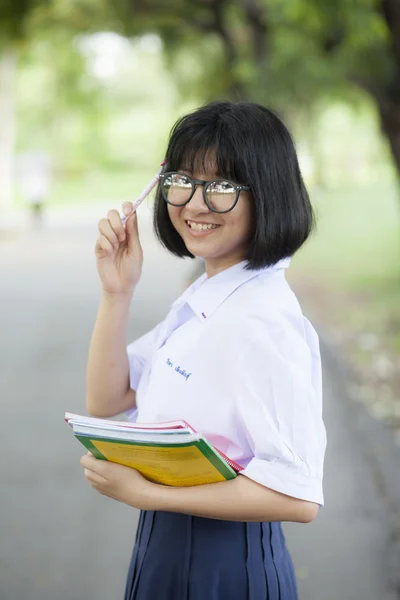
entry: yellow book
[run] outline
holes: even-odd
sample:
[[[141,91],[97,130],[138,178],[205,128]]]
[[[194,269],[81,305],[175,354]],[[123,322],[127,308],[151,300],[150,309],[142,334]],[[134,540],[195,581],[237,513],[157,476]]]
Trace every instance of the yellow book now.
[[[166,423],[132,423],[87,417],[66,413],[65,420],[71,425],[74,435],[96,458],[117,463],[134,468],[151,481],[170,486],[191,486],[217,482],[235,478],[241,467],[215,448],[200,434],[184,421],[177,421]]]

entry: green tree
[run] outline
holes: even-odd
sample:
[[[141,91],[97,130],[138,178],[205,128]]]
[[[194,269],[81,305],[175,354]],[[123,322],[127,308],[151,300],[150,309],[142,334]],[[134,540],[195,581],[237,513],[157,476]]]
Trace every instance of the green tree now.
[[[323,98],[339,97],[347,99],[356,97],[354,92],[357,88],[370,96],[375,102],[383,133],[387,138],[397,170],[400,174],[400,6],[397,0],[332,0],[328,3],[324,0],[187,0],[171,0],[167,3],[157,0],[54,0],[20,0],[16,3],[8,3],[3,10],[4,23],[8,24],[8,31],[25,32],[28,28],[61,27],[74,31],[91,31],[109,29],[131,36],[151,32],[157,33],[163,39],[170,63],[174,65],[180,85],[207,99],[222,96],[259,100],[289,113],[294,109],[309,111]]]
[[[375,104],[383,133],[387,138],[397,170],[400,174],[400,5],[397,0],[332,0],[328,3],[323,0],[175,0],[164,5],[158,0],[124,0],[114,5],[124,19],[126,33],[137,33],[144,30],[155,30],[163,39],[171,60],[176,62],[179,48],[185,48],[188,53],[195,52],[203,67],[198,70],[197,85],[189,75],[188,82],[198,90],[200,84],[205,98],[226,95],[236,99],[247,98],[265,102],[284,112],[312,110],[322,98],[335,98],[355,99],[357,89],[369,95]]]

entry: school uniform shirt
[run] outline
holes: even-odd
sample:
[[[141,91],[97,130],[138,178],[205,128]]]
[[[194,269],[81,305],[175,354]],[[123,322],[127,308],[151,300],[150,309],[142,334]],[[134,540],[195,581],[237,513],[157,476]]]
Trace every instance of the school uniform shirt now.
[[[326,435],[322,414],[321,364],[318,337],[313,327],[303,314],[297,299],[285,278],[285,270],[291,259],[284,259],[272,267],[247,271],[243,261],[210,278],[204,273],[173,303],[167,317],[151,331],[128,346],[131,386],[136,392],[137,408],[127,412],[129,420],[141,422],[159,422],[184,419],[220,450],[243,467],[241,474],[277,492],[324,505],[322,485]]]

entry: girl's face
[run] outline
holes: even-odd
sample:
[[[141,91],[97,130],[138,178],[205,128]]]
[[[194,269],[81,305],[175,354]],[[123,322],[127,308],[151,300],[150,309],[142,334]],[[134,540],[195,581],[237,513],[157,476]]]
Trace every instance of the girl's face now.
[[[252,227],[252,201],[250,192],[241,191],[237,204],[230,212],[219,214],[210,210],[204,202],[203,191],[203,186],[196,186],[195,193],[189,202],[183,206],[173,206],[168,204],[168,212],[172,223],[176,230],[182,238],[187,248],[194,256],[202,257],[205,261],[208,278],[243,260],[249,244]],[[205,172],[191,172],[184,170],[179,171],[195,179],[210,181],[209,180],[218,179],[215,163],[206,160]],[[212,229],[199,231],[190,227],[190,223],[218,225]]]

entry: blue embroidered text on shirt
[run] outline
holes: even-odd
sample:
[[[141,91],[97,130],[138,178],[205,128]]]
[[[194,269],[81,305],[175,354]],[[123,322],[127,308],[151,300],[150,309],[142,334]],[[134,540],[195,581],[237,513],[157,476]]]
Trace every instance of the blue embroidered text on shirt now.
[[[175,367],[175,371],[185,377],[186,381],[188,380],[192,373],[188,373],[183,369],[180,368],[180,366],[176,366],[178,367]],[[168,358],[167,357],[166,363],[168,366],[173,367],[174,363]]]
[[[176,373],[177,372],[186,378],[186,382],[192,373],[186,373],[186,371],[178,366],[178,367],[175,368]]]

